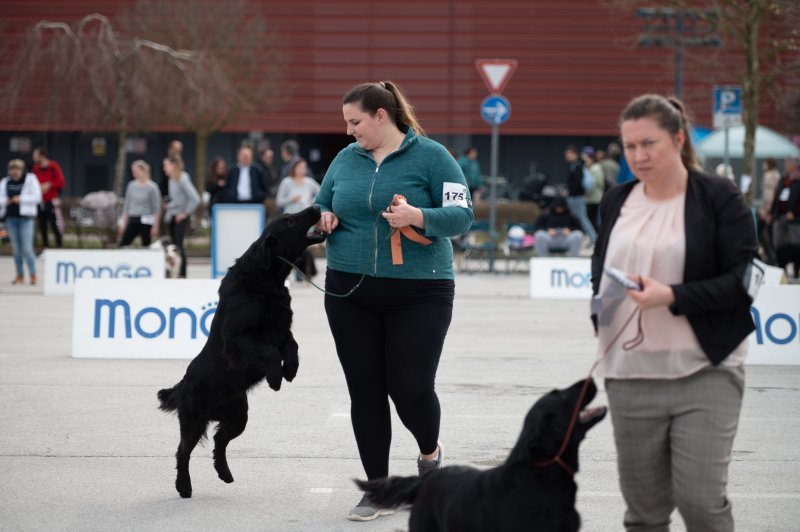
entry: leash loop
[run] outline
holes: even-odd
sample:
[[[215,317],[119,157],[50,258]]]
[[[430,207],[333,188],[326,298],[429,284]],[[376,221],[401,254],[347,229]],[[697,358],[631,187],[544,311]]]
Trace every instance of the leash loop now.
[[[601,361],[606,356],[622,334],[630,322],[638,315],[638,325],[636,337],[624,343],[622,347],[626,351],[634,348],[641,344],[644,339],[644,334],[642,328],[642,309],[637,306],[619,330],[607,345],[602,354],[592,365],[582,387],[564,439],[560,448],[554,457],[545,461],[534,464],[537,467],[544,467],[555,463],[562,467],[570,476],[574,477],[575,473],[562,459],[563,453],[565,452],[577,422],[578,417],[581,410],[581,406],[587,392],[590,381],[594,372]]]
[[[431,245],[432,241],[418,233],[408,225],[401,228],[392,228],[390,234],[390,240],[392,260],[392,265],[401,265],[404,263],[402,249],[401,235],[414,242],[424,245]],[[387,211],[392,212],[390,207],[406,203],[406,199],[403,195],[395,194]]]

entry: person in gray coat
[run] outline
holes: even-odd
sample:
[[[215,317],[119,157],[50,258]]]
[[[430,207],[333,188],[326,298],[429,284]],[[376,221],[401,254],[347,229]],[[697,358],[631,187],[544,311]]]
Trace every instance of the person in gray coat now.
[[[163,162],[164,172],[169,178],[168,185],[169,199],[165,213],[165,221],[168,225],[169,233],[172,243],[178,247],[182,261],[178,278],[186,278],[186,258],[184,248],[184,239],[190,224],[191,216],[200,203],[200,197],[191,180],[190,176],[184,170],[183,160],[178,156],[169,156]]]
[[[151,179],[151,169],[149,164],[142,160],[137,160],[132,163],[131,168],[134,179],[128,183],[126,190],[121,223],[119,224],[120,247],[129,246],[138,235],[143,246],[149,246],[152,238],[157,237],[159,233],[159,220],[162,200],[159,188]]]

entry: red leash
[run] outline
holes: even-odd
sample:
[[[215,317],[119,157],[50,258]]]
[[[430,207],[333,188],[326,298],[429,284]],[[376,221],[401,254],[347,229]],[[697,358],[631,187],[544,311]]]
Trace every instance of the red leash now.
[[[638,331],[636,337],[628,341],[623,344],[623,349],[628,350],[632,349],[639,345],[643,341],[644,337],[641,325],[641,309],[637,306],[614,337],[609,342],[601,356],[592,365],[579,395],[569,426],[562,444],[556,455],[552,458],[534,465],[537,467],[544,467],[555,463],[559,465],[574,478],[575,472],[561,459],[567,447],[581,410],[581,406],[587,392],[591,377],[596,368],[622,334],[627,326],[638,313]]]

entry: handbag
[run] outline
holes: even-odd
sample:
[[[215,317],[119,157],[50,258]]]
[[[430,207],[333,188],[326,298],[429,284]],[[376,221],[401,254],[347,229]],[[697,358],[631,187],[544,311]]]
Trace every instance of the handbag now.
[[[785,246],[796,246],[800,247],[800,220],[790,220],[783,218],[776,221],[773,225],[773,242],[776,249]]]

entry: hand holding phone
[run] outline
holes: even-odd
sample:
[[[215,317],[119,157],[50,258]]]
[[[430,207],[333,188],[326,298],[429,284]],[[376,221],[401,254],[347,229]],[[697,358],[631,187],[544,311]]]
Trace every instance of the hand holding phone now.
[[[637,283],[628,278],[625,272],[613,267],[605,267],[604,272],[617,282],[621,284],[628,289],[638,290],[642,290],[642,287]]]

